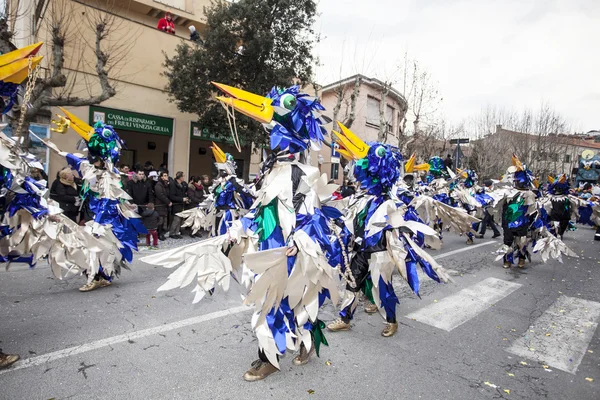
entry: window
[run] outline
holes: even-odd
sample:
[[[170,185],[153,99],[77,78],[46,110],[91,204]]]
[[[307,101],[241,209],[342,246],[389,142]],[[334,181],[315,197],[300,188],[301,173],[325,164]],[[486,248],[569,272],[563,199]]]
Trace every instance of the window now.
[[[385,115],[386,121],[386,129],[388,133],[394,132],[393,131],[394,117],[394,113],[395,111],[393,107],[389,105],[387,105],[386,110],[386,117]]]
[[[566,163],[570,163],[571,161],[571,155],[569,154],[565,154],[564,158],[564,162]]]
[[[339,164],[337,163],[333,163],[335,164],[331,164],[331,172],[330,179],[332,179],[337,180],[339,176]]]
[[[367,99],[367,119],[366,123],[370,125],[379,126],[380,124],[379,112],[380,102],[378,99],[369,96]]]

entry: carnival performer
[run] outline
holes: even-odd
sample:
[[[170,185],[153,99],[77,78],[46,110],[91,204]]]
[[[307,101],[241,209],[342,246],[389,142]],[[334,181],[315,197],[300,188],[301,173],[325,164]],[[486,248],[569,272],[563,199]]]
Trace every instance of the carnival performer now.
[[[103,249],[90,258],[88,267],[84,272],[87,277],[87,283],[78,290],[85,292],[110,285],[115,277],[119,275],[122,268],[128,269],[127,263],[132,263],[133,251],[137,251],[138,235],[147,233],[137,212],[137,206],[130,202],[131,198],[122,188],[120,174],[115,165],[119,159],[124,143],[112,127],[99,121],[92,127],[69,112],[61,108],[65,116],[59,116],[59,121],[52,121],[58,126],[52,131],[66,133],[68,126],[83,138],[88,152],[87,156],[62,152],[52,142],[44,141],[48,146],[66,159],[71,168],[78,173],[83,182],[82,195],[83,201],[88,203],[93,219],[87,222],[85,230],[98,241]]]
[[[358,304],[358,293],[363,289],[369,299],[373,301],[386,321],[386,325],[382,332],[383,337],[393,336],[397,331],[396,306],[399,302],[392,284],[392,274],[395,268],[407,282],[413,291],[418,295],[420,284],[416,266],[420,266],[428,277],[438,282],[448,280],[446,273],[414,240],[419,234],[437,237],[437,232],[421,222],[415,221],[406,205],[394,199],[392,193],[400,177],[402,157],[398,149],[388,144],[374,143],[366,144],[342,124],[338,122],[340,132],[333,132],[332,137],[338,145],[340,154],[349,159],[355,159],[354,175],[366,195],[358,197],[354,205],[350,207],[345,218],[346,226],[353,235],[353,255],[350,263],[345,295],[341,306],[340,317],[327,326],[332,332],[348,330]]]
[[[500,254],[497,259],[503,259],[503,267],[507,269],[513,265],[515,258],[519,259],[516,265],[520,268],[525,268],[525,259],[531,259],[531,255],[528,249],[529,244],[533,242],[533,252],[540,254],[545,263],[549,257],[562,261],[561,254],[577,257],[566,245],[547,230],[541,210],[542,206],[539,206],[533,189],[537,187],[536,180],[530,170],[519,160],[517,156],[513,155],[512,160],[513,166],[507,170],[504,181],[512,181],[514,188],[498,190],[491,195],[496,198],[495,207],[502,209],[502,224],[504,232],[504,243],[501,249],[496,253]]]
[[[258,339],[259,357],[243,376],[246,381],[262,380],[279,369],[279,357],[289,351],[300,351],[293,361],[295,365],[306,364],[315,351],[318,356],[321,343],[326,344],[322,331],[324,325],[319,318],[319,309],[327,297],[336,305],[338,299],[339,265],[333,267],[331,261],[335,257],[345,263],[348,257],[337,234],[334,221],[340,217],[339,211],[332,207],[322,207],[331,198],[338,185],[327,185],[326,175],[320,176],[317,168],[298,162],[299,155],[311,148],[319,148],[327,131],[322,125],[328,121],[319,114],[324,109],[317,99],[300,92],[296,86],[285,89],[273,88],[266,98],[237,88],[215,83],[217,87],[228,95],[217,98],[225,106],[246,115],[262,123],[269,132],[272,152],[262,167],[262,174],[256,186],[256,199],[247,214],[238,220],[233,221],[225,234],[151,257],[143,258],[144,262],[177,269],[159,290],[168,290],[189,285],[195,280],[196,303],[207,293],[211,295],[217,285],[227,291],[232,276],[248,289],[243,303],[254,307],[252,326]],[[237,140],[234,124],[234,142]]]
[[[184,219],[183,227],[192,227],[192,234],[196,234],[201,228],[210,231],[212,237],[225,234],[231,223],[247,213],[254,201],[254,197],[243,181],[236,176],[236,164],[232,155],[224,152],[213,142],[211,148],[216,161],[215,162],[219,175],[210,190],[211,195],[196,207],[176,214]]]

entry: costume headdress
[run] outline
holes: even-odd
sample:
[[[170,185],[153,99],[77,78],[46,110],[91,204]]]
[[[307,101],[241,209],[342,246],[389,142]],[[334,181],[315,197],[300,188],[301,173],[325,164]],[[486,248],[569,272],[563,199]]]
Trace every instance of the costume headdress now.
[[[331,121],[319,113],[325,109],[316,98],[300,92],[298,86],[293,86],[286,89],[274,87],[266,97],[254,94],[241,89],[213,82],[220,90],[228,95],[216,97],[224,106],[229,107],[262,123],[270,132],[270,146],[272,150],[285,150],[291,153],[299,153],[310,147],[316,150],[320,149],[327,130],[322,126]]]

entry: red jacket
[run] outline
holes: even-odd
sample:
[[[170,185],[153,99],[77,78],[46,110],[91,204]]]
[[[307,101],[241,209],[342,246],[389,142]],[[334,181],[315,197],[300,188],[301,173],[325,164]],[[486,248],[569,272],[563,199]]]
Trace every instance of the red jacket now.
[[[175,27],[173,21],[168,21],[165,16],[159,20],[157,27],[157,29],[168,33],[175,34]]]

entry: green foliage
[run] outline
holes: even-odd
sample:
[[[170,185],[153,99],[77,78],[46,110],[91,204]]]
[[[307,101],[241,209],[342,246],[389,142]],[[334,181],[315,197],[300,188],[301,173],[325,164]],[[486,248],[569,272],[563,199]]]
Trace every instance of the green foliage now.
[[[311,80],[313,61],[312,49],[317,37],[312,29],[317,7],[315,0],[240,0],[234,3],[218,0],[205,9],[207,27],[204,33],[204,46],[183,42],[177,46],[176,55],[171,58],[165,57],[165,75],[168,79],[167,89],[171,100],[176,103],[179,110],[197,114],[201,126],[213,133],[229,132],[226,114],[222,106],[214,100],[215,88],[209,82],[213,81],[241,88],[265,96],[273,86],[287,87],[296,82],[304,84]],[[268,141],[268,136],[259,124],[236,113],[237,130],[243,141],[263,144]],[[242,55],[237,52],[239,45],[245,46]]]

